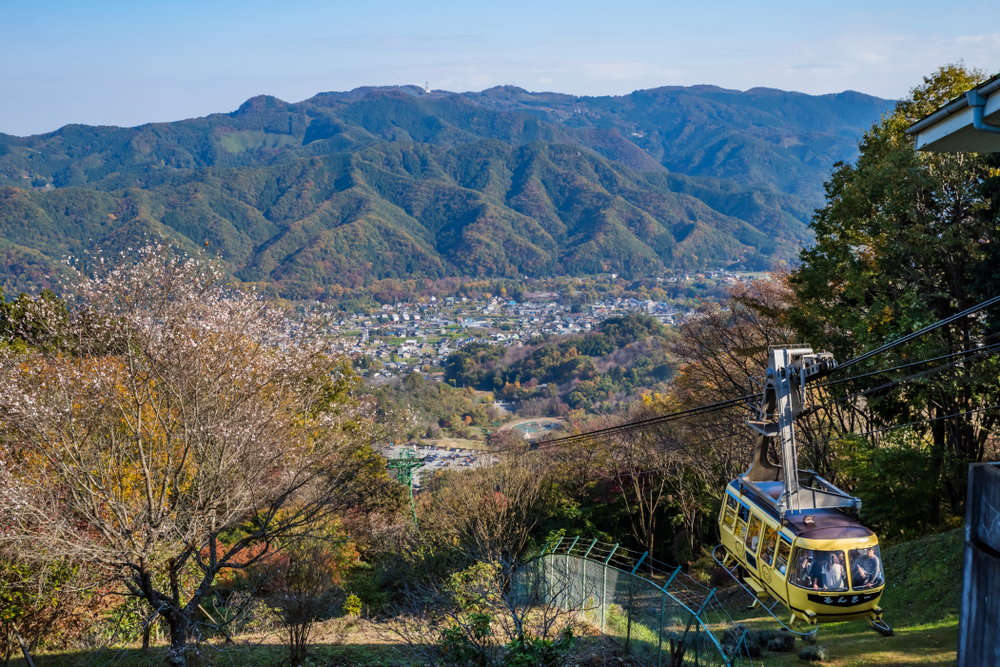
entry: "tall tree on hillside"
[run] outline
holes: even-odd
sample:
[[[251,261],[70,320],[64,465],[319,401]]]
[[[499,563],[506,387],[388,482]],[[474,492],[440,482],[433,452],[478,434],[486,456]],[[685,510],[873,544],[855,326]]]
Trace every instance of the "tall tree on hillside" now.
[[[777,274],[766,280],[758,280],[735,286],[728,299],[720,304],[705,303],[700,309],[699,316],[689,319],[679,329],[679,336],[671,343],[671,352],[683,363],[671,389],[679,408],[689,408],[732,400],[758,392],[767,367],[769,346],[790,344],[795,336],[788,323],[787,311],[794,300],[785,274]],[[696,464],[717,484],[719,489],[748,468],[755,439],[746,422],[747,410],[738,404],[724,410],[689,417],[677,422],[673,428],[678,440]],[[660,396],[655,394],[646,400],[664,412],[668,411]]]
[[[119,586],[118,592],[146,602],[150,620],[161,615],[170,628],[170,665],[186,665],[188,644],[198,633],[197,612],[221,572],[251,566],[290,536],[300,539],[321,528],[333,514],[357,504],[386,481],[383,462],[368,446],[379,432],[366,403],[352,398],[353,378],[341,359],[329,355],[321,338],[310,335],[308,322],[296,322],[252,295],[232,292],[210,266],[152,247],[141,251],[138,263],[113,266],[97,278],[84,280],[71,300],[68,318],[54,318],[50,301],[40,300],[36,324],[58,322],[59,331],[38,330],[42,344],[0,348],[0,444],[16,453],[10,474],[16,491],[0,495],[0,511],[10,522],[0,541],[38,559],[73,558],[103,568]]]
[[[988,195],[999,174],[986,157],[974,154],[917,153],[905,130],[909,125],[981,81],[984,73],[949,64],[928,77],[862,137],[857,164],[839,164],[826,186],[826,204],[813,218],[816,243],[801,253],[801,266],[791,278],[799,303],[792,316],[800,336],[814,346],[829,349],[841,361],[960,311],[1000,292],[1000,279],[995,270],[1000,239],[1000,217]],[[1000,402],[999,361],[974,357],[984,342],[994,342],[1000,315],[995,310],[983,317],[965,318],[851,370],[861,373],[958,351],[967,352],[964,362],[915,382],[870,393],[858,405],[868,412],[873,427],[920,421],[909,432],[911,445],[929,457],[933,474],[949,470],[939,482],[952,511],[957,511],[965,496],[964,463],[981,460],[989,437],[1000,415],[992,410],[977,411]],[[851,383],[850,392],[872,389],[892,376],[879,376]]]

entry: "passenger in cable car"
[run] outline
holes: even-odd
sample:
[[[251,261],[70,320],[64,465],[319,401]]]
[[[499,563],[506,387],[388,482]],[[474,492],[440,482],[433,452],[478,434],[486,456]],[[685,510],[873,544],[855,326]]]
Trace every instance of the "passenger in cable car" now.
[[[828,555],[822,552],[814,552],[811,558],[812,566],[810,572],[810,578],[813,590],[827,590],[826,582],[827,572],[829,566],[828,559]]]
[[[835,552],[829,555],[829,561],[824,576],[825,590],[846,590],[846,571],[842,563],[843,556],[842,552]]]
[[[776,568],[782,576],[786,574],[786,569],[790,556],[790,545],[782,540],[779,540],[779,543],[775,562]]]
[[[762,561],[769,565],[773,562],[774,551],[776,539],[777,539],[774,531],[769,525],[765,530],[764,543],[760,554]]]
[[[801,548],[796,551],[795,573],[791,581],[794,585],[804,588],[823,591],[847,590],[847,574],[843,552],[839,551],[831,552],[810,550]]]
[[[804,550],[799,550],[795,570],[796,578],[795,583],[800,586],[806,588],[813,587],[814,581],[812,573],[814,567],[811,552]]]
[[[869,547],[864,549],[854,549],[849,551],[849,555],[852,566],[852,576],[854,589],[870,588],[881,584],[883,580],[880,560],[874,547]]]

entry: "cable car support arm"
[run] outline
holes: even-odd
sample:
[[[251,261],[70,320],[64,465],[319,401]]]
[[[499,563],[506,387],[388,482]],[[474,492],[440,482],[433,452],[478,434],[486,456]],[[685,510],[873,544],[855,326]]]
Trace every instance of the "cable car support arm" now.
[[[811,348],[800,346],[770,347],[768,367],[763,390],[756,408],[757,418],[747,422],[758,434],[752,465],[741,478],[741,483],[750,488],[765,502],[769,502],[782,518],[788,512],[799,512],[825,508],[849,508],[860,509],[861,501],[839,489],[812,471],[798,470],[794,425],[794,418],[801,415],[807,406],[808,396],[806,389],[807,382],[821,377],[834,369],[837,365],[830,353],[814,353]],[[768,460],[768,451],[775,439],[782,452],[780,468]]]

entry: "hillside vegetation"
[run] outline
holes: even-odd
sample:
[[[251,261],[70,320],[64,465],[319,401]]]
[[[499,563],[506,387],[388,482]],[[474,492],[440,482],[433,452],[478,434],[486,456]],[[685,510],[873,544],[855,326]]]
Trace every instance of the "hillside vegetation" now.
[[[483,141],[449,149],[410,143],[379,144],[353,154],[344,153],[271,166],[159,171],[138,176],[112,175],[95,184],[46,190],[0,189],[0,235],[8,244],[0,249],[7,280],[21,284],[39,281],[53,261],[98,245],[111,250],[138,245],[149,236],[163,236],[186,248],[206,247],[224,261],[232,275],[244,281],[266,283],[279,295],[294,298],[319,298],[339,293],[333,286],[357,287],[375,279],[458,275],[507,277],[612,272],[630,276],[670,269],[689,270],[738,262],[752,268],[765,268],[791,259],[807,236],[804,207],[791,198],[775,194],[770,200],[749,194],[728,203],[730,214],[714,209],[697,196],[723,198],[727,188],[680,178],[651,177],[569,146],[540,144],[512,147],[497,141]]]
[[[676,365],[668,351],[670,331],[654,319],[644,315],[632,314],[605,319],[596,331],[581,335],[551,338],[508,350],[496,345],[473,344],[450,354],[445,365],[445,378],[456,386],[478,388],[519,403],[519,413],[532,417],[536,414],[564,416],[571,409],[604,412],[612,411],[619,401],[647,390],[662,390],[673,375]]]
[[[68,126],[49,134],[21,138],[0,134],[0,281],[15,289],[47,285],[59,259],[98,246],[115,251],[159,235],[189,249],[200,247],[219,255],[234,278],[266,284],[275,294],[295,298],[331,296],[331,286],[353,287],[384,278],[618,273],[631,276],[665,270],[694,270],[727,265],[760,270],[786,264],[811,237],[806,226],[832,163],[856,156],[855,138],[886,107],[886,101],[853,93],[817,97],[777,91],[727,91],[711,87],[658,89],[614,98],[584,98],[503,88],[468,94],[432,93],[405,87],[321,94],[293,105],[269,96],[254,97],[232,113],[132,128]]]
[[[60,186],[90,183],[115,174],[134,174],[159,169],[185,169],[290,162],[303,157],[356,151],[374,143],[403,141],[452,147],[491,138],[511,146],[542,142],[582,146],[639,171],[661,170],[733,180],[745,186],[780,190],[817,201],[823,196],[822,183],[835,161],[856,158],[858,134],[892,105],[886,100],[854,92],[815,96],[771,89],[729,90],[713,86],[665,87],[614,97],[582,97],[553,93],[534,93],[508,85],[474,93],[426,92],[420,88],[405,86],[322,93],[294,105],[265,94],[251,99],[234,112],[170,123],[156,123],[134,128],[67,126],[53,133],[23,138],[0,134],[0,178],[19,183],[25,175]]]

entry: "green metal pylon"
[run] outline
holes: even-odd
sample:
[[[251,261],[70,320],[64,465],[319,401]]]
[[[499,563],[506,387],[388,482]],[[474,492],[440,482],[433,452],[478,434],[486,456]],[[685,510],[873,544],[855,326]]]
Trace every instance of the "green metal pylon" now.
[[[389,474],[395,477],[397,481],[409,488],[411,504],[415,527],[419,530],[415,506],[413,491],[413,471],[423,465],[425,460],[424,458],[415,458],[412,451],[408,449],[400,452],[399,457],[395,459],[387,459],[387,470]]]

